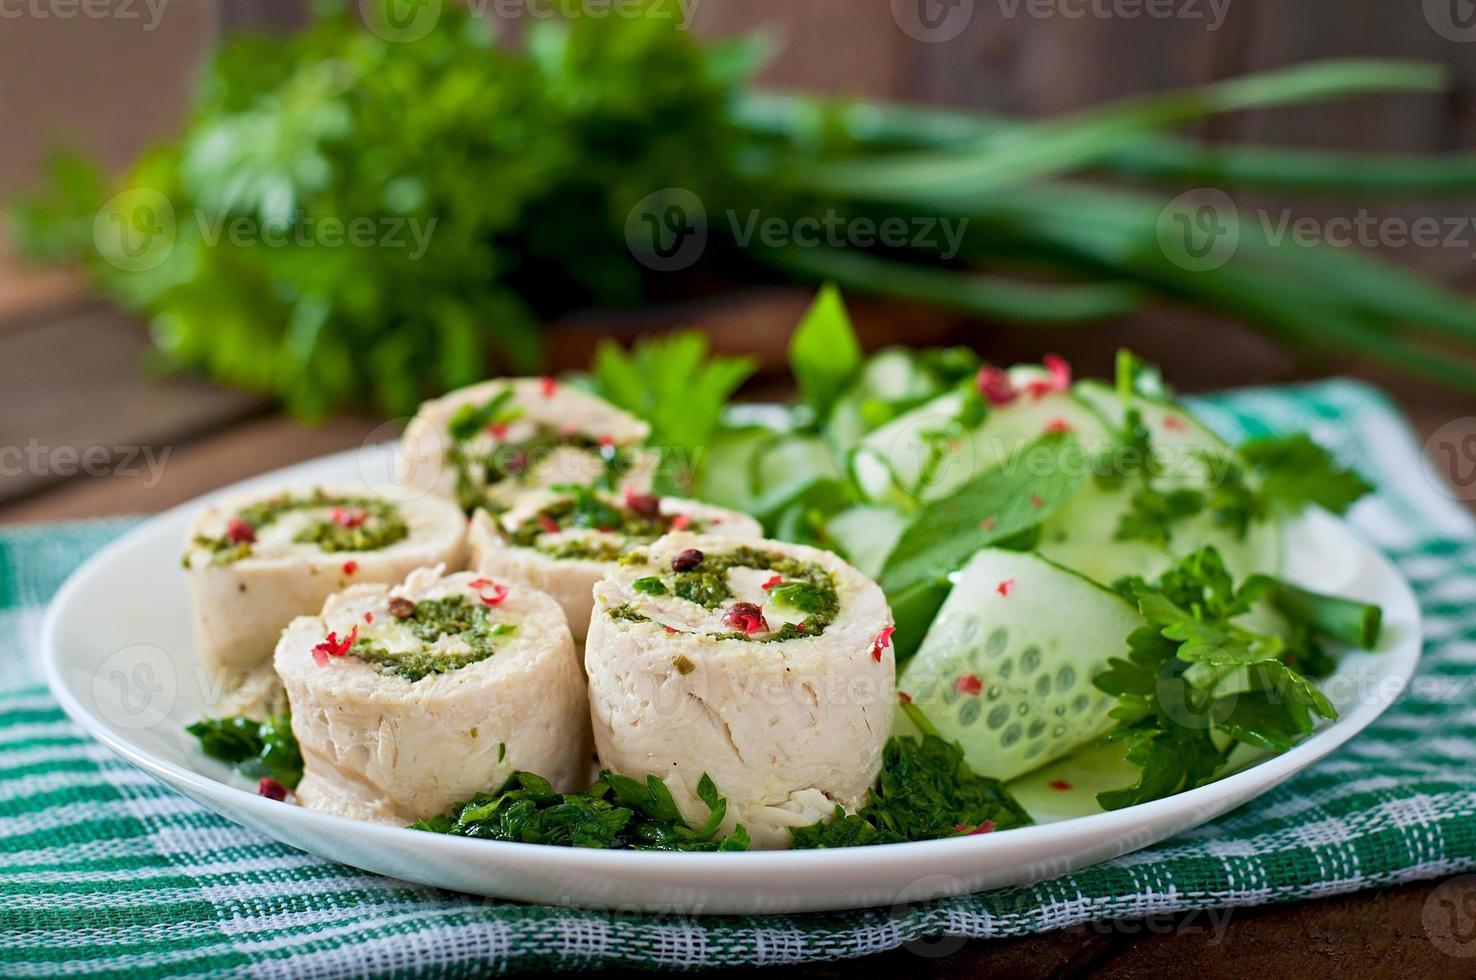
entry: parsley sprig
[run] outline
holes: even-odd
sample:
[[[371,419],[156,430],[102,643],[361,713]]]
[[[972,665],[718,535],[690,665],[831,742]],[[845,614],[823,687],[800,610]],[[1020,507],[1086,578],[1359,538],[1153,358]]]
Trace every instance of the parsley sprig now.
[[[1253,576],[1235,585],[1216,549],[1208,546],[1185,557],[1154,582],[1132,577],[1118,584],[1119,591],[1136,605],[1146,622],[1128,637],[1129,655],[1115,659],[1093,680],[1096,687],[1118,699],[1111,716],[1117,724],[1107,737],[1125,744],[1128,761],[1142,771],[1137,783],[1098,795],[1099,802],[1109,810],[1132,805],[1202,785],[1218,776],[1239,744],[1277,751],[1288,749],[1325,720],[1336,718],[1336,710],[1311,679],[1329,672],[1333,662],[1321,642],[1332,640],[1370,648],[1380,631],[1377,607],[1308,592],[1267,576]],[[1287,620],[1284,632],[1258,625],[1269,617],[1250,615],[1267,605]]]

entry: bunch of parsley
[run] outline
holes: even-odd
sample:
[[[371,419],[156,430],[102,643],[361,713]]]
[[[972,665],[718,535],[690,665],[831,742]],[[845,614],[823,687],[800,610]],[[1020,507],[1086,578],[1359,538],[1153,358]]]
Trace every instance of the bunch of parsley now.
[[[1374,259],[1301,243],[1280,244],[1246,226],[1233,261],[1189,276],[1163,246],[1166,197],[1214,172],[1219,185],[1419,193],[1476,187],[1471,157],[1407,160],[1200,146],[1160,135],[1214,113],[1368,93],[1437,91],[1448,81],[1437,66],[1366,60],[1317,63],[1094,107],[1061,119],[1032,122],[906,106],[834,103],[753,90],[747,83],[762,45],[700,41],[662,0],[611,17],[605,3],[562,3],[558,17],[531,25],[518,46],[493,42],[488,20],[456,3],[438,3],[435,29],[411,42],[386,39],[360,25],[358,15],[401,0],[319,0],[315,24],[297,35],[227,40],[207,73],[183,134],[146,151],[119,183],[79,156],[57,158],[49,184],[10,208],[15,242],[38,261],[83,261],[103,291],[148,318],[159,362],[280,398],[296,414],[313,417],[344,406],[407,414],[421,398],[480,379],[490,371],[531,371],[543,360],[538,325],[574,307],[622,307],[690,292],[696,269],[654,273],[646,253],[707,233],[698,268],[721,271],[721,281],[786,275],[947,306],[989,319],[1044,324],[1116,317],[1164,296],[1240,316],[1286,343],[1358,353],[1441,383],[1476,389],[1474,309],[1468,299]],[[839,219],[874,229],[883,223],[950,222],[957,241],[886,248],[783,246],[753,228]],[[1164,182],[1160,195],[1057,179],[1084,171]],[[821,399],[857,350],[815,348],[837,365],[809,379]],[[1025,255],[1059,279],[1045,284],[978,270],[1016,268]],[[1458,357],[1428,343],[1441,335],[1456,342]],[[686,208],[658,195],[679,188]]]
[[[198,369],[225,383],[279,397],[297,415],[312,418],[342,407],[371,407],[392,415],[409,414],[423,398],[480,380],[490,371],[531,372],[542,366],[541,322],[577,306],[633,304],[648,296],[647,270],[633,258],[624,233],[627,216],[654,187],[683,186],[715,208],[732,197],[735,132],[726,109],[746,61],[725,45],[702,47],[663,17],[572,16],[534,24],[520,49],[497,41],[488,20],[455,3],[442,4],[434,31],[410,43],[386,40],[360,25],[355,3],[319,3],[320,17],[300,34],[228,39],[207,71],[187,126],[177,139],[152,147],[117,185],[87,158],[62,154],[51,168],[49,184],[11,207],[13,235],[24,253],[42,261],[82,261],[101,290],[148,317],[157,359],[164,367]]]

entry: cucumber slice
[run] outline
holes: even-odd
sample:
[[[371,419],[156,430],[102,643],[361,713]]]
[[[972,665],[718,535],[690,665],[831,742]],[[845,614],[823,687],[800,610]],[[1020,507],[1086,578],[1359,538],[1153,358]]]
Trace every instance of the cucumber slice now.
[[[835,515],[827,524],[828,532],[853,566],[872,578],[877,577],[908,523],[907,518],[892,508],[873,505],[858,505]]]
[[[700,461],[701,467],[698,478],[691,489],[691,496],[718,506],[744,511],[749,510],[756,498],[750,489],[750,476],[756,451],[776,438],[774,430],[757,425],[719,430]]]
[[[1238,579],[1254,573],[1274,574],[1280,566],[1281,549],[1279,527],[1275,522],[1252,522],[1243,540],[1230,530],[1216,525],[1209,515],[1199,515],[1177,523],[1167,549],[1138,540],[1119,541],[1114,537],[1122,515],[1130,508],[1132,486],[1107,490],[1087,479],[1070,501],[1043,523],[1037,550],[1046,558],[1106,585],[1131,574],[1155,579],[1177,559],[1208,544],[1218,548],[1232,576]]]
[[[1154,451],[1166,454],[1170,474],[1186,481],[1203,481],[1213,476],[1212,463],[1205,455],[1234,456],[1235,450],[1231,445],[1193,416],[1187,409],[1175,402],[1157,400],[1134,395],[1132,408],[1137,409],[1151,437]],[[1074,393],[1085,403],[1089,405],[1115,430],[1120,430],[1125,421],[1126,409],[1117,391],[1108,385],[1092,380],[1085,380],[1074,385]]]
[[[1106,584],[1128,574],[1155,578],[1177,558],[1210,544],[1219,550],[1233,576],[1239,577],[1254,573],[1276,573],[1281,563],[1280,527],[1274,521],[1254,522],[1243,539],[1216,524],[1208,514],[1185,520],[1177,525],[1167,550],[1142,541],[1117,541],[1114,536],[1122,515],[1130,508],[1133,486],[1107,490],[1090,480],[1067,505],[1045,522],[1039,549],[1043,556]],[[1217,480],[1216,463],[1235,456],[1234,448],[1177,403],[1136,396],[1132,400],[1151,436],[1155,451],[1166,453],[1167,472],[1162,480],[1168,485],[1201,488]],[[1115,428],[1121,428],[1127,411],[1116,389],[1089,379],[1074,386],[1074,393]]]
[[[755,450],[750,463],[749,486],[755,499],[766,496],[781,487],[797,487],[821,478],[832,479],[839,477],[840,472],[825,443],[818,436],[797,434],[784,434],[774,436]]]
[[[978,422],[970,424],[972,392],[953,391],[933,400],[868,435],[852,456],[851,468],[855,480],[868,499],[911,507],[921,501],[942,499],[952,495],[973,476],[999,464],[1053,426],[1068,426],[1088,451],[1106,445],[1112,433],[1092,407],[1068,393],[1021,397],[1007,405],[989,408]],[[1020,385],[1039,376],[1038,368],[1012,370],[1011,375]]]
[[[1112,699],[1092,686],[1092,679],[1107,666],[1108,659],[1127,655],[1127,636],[1144,621],[1131,604],[1103,586],[1034,554],[985,548],[965,568],[899,682],[945,738],[959,741],[973,770],[1003,780],[1013,779],[1101,736],[1110,728]]]
[[[916,403],[939,393],[942,386],[936,374],[921,363],[914,351],[895,347],[881,350],[867,360],[858,378],[836,402],[827,421],[826,431],[831,444],[842,453],[851,449],[870,431],[889,421],[884,415],[897,403]]]

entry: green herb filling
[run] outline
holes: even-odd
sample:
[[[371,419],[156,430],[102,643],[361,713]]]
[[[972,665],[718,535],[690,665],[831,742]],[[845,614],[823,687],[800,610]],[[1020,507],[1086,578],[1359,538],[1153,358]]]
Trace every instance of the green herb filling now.
[[[631,449],[600,441],[585,434],[564,432],[542,423],[535,423],[532,434],[518,442],[499,441],[488,451],[478,454],[471,451],[470,444],[490,427],[509,424],[522,418],[525,410],[512,403],[513,390],[505,389],[481,405],[469,404],[460,406],[447,424],[447,433],[452,443],[448,458],[456,473],[455,493],[459,504],[468,515],[479,508],[498,513],[506,509],[488,497],[488,490],[505,481],[523,482],[531,464],[556,448],[567,447],[595,456],[602,461],[603,471],[593,484],[599,489],[614,490],[634,465],[635,453]]]
[[[287,513],[305,510],[329,508],[355,513],[352,522],[337,521],[331,515],[315,519],[293,538],[294,542],[315,545],[319,550],[329,553],[378,551],[401,541],[409,536],[409,526],[395,503],[372,497],[334,495],[315,489],[312,494],[302,497],[283,494],[243,507],[234,517],[256,532],[271,525]],[[210,552],[212,564],[226,565],[251,556],[255,547],[250,541],[233,541],[226,537],[195,536],[192,545]]]
[[[433,674],[442,674],[488,659],[496,652],[495,640],[513,633],[515,627],[510,624],[495,622],[491,607],[470,604],[462,595],[416,601],[414,612],[406,618],[394,620],[424,643],[425,647],[415,651],[393,652],[361,636],[350,650],[352,655],[413,682]],[[464,652],[429,648],[444,636],[460,638],[468,645]]]
[[[782,580],[767,590],[768,602],[807,614],[801,623],[786,623],[762,636],[753,636],[737,631],[707,634],[717,639],[741,639],[759,642],[775,642],[802,637],[819,637],[838,614],[840,606],[836,584],[832,575],[818,564],[743,545],[723,554],[705,554],[701,563],[691,570],[643,577],[632,582],[633,590],[646,595],[672,595],[711,610],[719,608],[734,597],[728,581],[728,572],[734,568],[750,568],[775,574]],[[613,607],[609,612],[612,617],[637,622],[651,621],[628,606]]]

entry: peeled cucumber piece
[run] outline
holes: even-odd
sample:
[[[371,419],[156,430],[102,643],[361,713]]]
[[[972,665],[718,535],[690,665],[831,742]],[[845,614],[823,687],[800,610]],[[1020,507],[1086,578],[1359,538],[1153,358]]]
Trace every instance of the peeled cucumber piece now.
[[[760,426],[744,426],[720,430],[705,450],[698,481],[690,489],[692,497],[726,508],[747,511],[753,504],[755,499],[750,480],[755,456],[759,450],[771,444],[775,437],[774,430]]]
[[[907,518],[893,508],[873,505],[858,505],[833,516],[827,523],[826,529],[849,562],[873,580],[879,577],[887,559],[901,537],[907,525]]]
[[[1181,557],[1208,544],[1218,549],[1232,577],[1239,579],[1254,573],[1276,574],[1281,559],[1280,528],[1274,521],[1253,522],[1243,539],[1229,530],[1216,526],[1210,516],[1202,514],[1177,523],[1167,549],[1141,540],[1118,541],[1115,535],[1121,515],[1129,508],[1133,486],[1107,490],[1090,480],[1084,481],[1075,495],[1043,524],[1037,548],[1042,556],[1106,585],[1132,574],[1154,579]]]
[[[1210,544],[1218,549],[1232,575],[1238,578],[1254,573],[1276,573],[1281,557],[1280,528],[1276,521],[1253,522],[1244,538],[1216,525],[1206,513],[1177,523],[1167,550],[1144,541],[1119,541],[1114,537],[1122,514],[1129,509],[1137,483],[1107,490],[1093,480],[1085,481],[1075,497],[1044,523],[1038,550],[1048,558],[1105,584],[1127,575],[1157,576],[1177,558]],[[1160,481],[1161,485],[1205,489],[1218,479],[1217,462],[1234,456],[1234,449],[1177,403],[1135,396],[1132,400],[1151,436],[1154,450],[1167,453],[1168,472]],[[1117,390],[1093,380],[1077,383],[1073,394],[1092,408],[1115,430],[1122,427],[1126,412]]]
[[[1127,636],[1144,621],[1132,605],[1105,587],[1033,553],[984,549],[965,566],[916,655],[907,665],[897,683],[945,737],[960,742],[969,765],[977,772],[1003,780],[1015,778],[1102,736],[1111,726],[1112,699],[1091,684],[1110,659],[1128,654]]]
[[[976,393],[957,390],[944,394],[869,434],[851,455],[853,477],[868,499],[906,506],[950,496],[974,476],[993,467],[1058,424],[1071,428],[1086,449],[1105,444],[1111,435],[1098,413],[1072,394],[1024,395],[1007,405],[984,407],[981,414]],[[1012,369],[1011,378],[1019,386],[1044,375],[1035,367]]]
[[[1168,454],[1172,473],[1186,479],[1204,480],[1214,475],[1214,462],[1204,458],[1206,454],[1234,457],[1235,451],[1233,447],[1176,402],[1133,395],[1132,407],[1138,411],[1151,437],[1155,451]],[[1126,419],[1126,406],[1116,389],[1101,382],[1086,379],[1076,384],[1073,390],[1077,397],[1096,411],[1114,431],[1120,430]]]
[[[903,348],[886,348],[869,358],[855,382],[834,404],[825,428],[828,438],[837,449],[845,451],[859,443],[868,432],[886,422],[885,418],[879,421],[873,417],[880,411],[885,414],[887,403],[921,400],[938,393],[942,386],[937,376],[923,365],[913,351]]]

